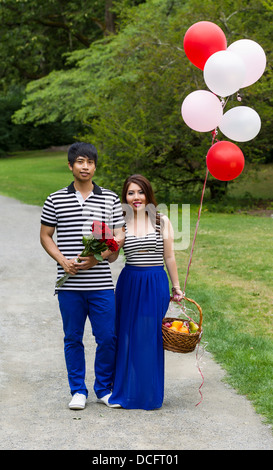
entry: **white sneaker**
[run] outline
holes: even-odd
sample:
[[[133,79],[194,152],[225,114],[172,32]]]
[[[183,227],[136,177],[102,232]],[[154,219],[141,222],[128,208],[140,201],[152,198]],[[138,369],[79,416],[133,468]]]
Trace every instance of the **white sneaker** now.
[[[113,404],[109,403],[109,399],[111,395],[111,393],[108,394],[101,398],[99,399],[98,397],[97,402],[100,403],[105,404],[107,406],[111,408],[121,408],[121,405],[119,404]]]
[[[69,404],[69,408],[75,410],[80,410],[85,408],[86,398],[85,394],[75,393],[72,398],[71,402]]]

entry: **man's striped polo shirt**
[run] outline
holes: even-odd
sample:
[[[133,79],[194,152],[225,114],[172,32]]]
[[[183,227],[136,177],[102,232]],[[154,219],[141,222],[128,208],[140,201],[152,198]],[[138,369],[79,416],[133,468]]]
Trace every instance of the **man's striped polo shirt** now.
[[[85,201],[81,204],[76,196],[76,192],[73,181],[69,186],[59,190],[49,195],[44,204],[41,217],[41,224],[57,228],[57,246],[64,256],[68,259],[76,258],[82,252],[84,248],[82,241],[83,235],[89,235],[92,223],[96,220],[106,223],[111,229],[122,227],[124,223],[122,208],[119,198],[115,193],[107,189],[100,187],[93,182],[93,191]],[[67,281],[57,290],[101,290],[114,288],[111,272],[108,261],[104,260],[88,270],[79,270],[77,274],[69,277]],[[65,273],[62,267],[57,262],[57,280],[62,277]]]

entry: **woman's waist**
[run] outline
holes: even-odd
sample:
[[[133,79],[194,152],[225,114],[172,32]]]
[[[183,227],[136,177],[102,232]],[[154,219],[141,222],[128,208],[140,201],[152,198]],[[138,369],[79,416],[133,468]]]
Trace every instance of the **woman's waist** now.
[[[152,270],[159,271],[164,270],[164,266],[163,264],[153,265],[136,265],[127,263],[126,262],[125,267],[127,270],[131,270],[138,271],[136,270],[142,271],[146,269],[147,270]]]

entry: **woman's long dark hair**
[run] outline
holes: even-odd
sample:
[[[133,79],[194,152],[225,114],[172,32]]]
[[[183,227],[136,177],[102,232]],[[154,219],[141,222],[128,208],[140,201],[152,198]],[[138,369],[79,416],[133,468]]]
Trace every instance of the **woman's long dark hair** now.
[[[163,221],[159,214],[156,210],[157,204],[156,200],[152,186],[150,182],[147,178],[140,174],[133,174],[126,179],[123,186],[122,193],[122,203],[127,204],[127,198],[126,198],[129,186],[132,182],[140,186],[144,193],[146,198],[147,213],[151,220],[153,226],[156,227],[156,225],[162,227]]]

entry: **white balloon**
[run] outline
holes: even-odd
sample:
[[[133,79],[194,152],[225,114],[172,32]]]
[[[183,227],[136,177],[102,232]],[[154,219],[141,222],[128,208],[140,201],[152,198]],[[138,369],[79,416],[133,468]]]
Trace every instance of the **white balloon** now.
[[[259,44],[252,40],[246,39],[242,39],[233,43],[229,46],[227,50],[231,52],[236,53],[243,61],[245,65],[246,69],[246,76],[242,87],[246,87],[254,83],[263,75],[266,65],[266,57],[265,53],[263,49]]]
[[[204,79],[209,89],[214,93],[222,97],[228,96],[234,93],[240,89],[245,79],[246,73],[246,68],[242,59],[236,54],[230,51],[225,50],[223,51],[219,51],[210,56],[205,65],[204,70]]]
[[[241,142],[245,142],[250,140],[256,137],[260,130],[261,126],[261,120],[259,115],[256,111],[251,108],[244,106],[239,106],[233,108],[229,110],[224,114],[219,126],[219,128],[224,135],[229,138],[235,141]]]
[[[185,99],[182,104],[181,110],[182,116],[186,124],[192,129],[196,131],[203,132],[211,131],[216,128],[219,124],[223,115],[223,108],[219,98],[209,91],[205,90],[198,90],[189,94]]]

